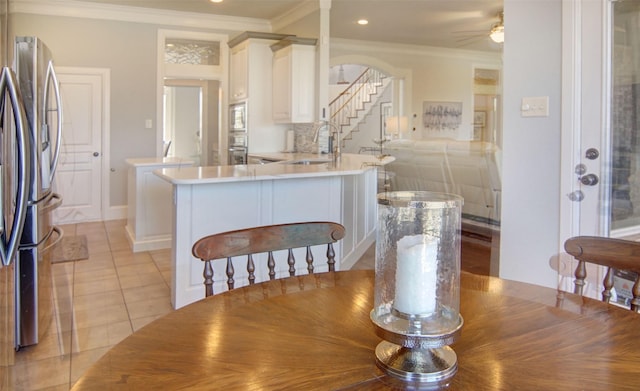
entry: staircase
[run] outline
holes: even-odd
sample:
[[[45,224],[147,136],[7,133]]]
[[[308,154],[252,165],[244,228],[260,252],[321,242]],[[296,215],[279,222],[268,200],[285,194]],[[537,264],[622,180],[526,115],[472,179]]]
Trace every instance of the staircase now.
[[[390,80],[383,74],[375,69],[367,68],[361,74],[358,78],[354,81],[329,104],[330,120],[341,130],[341,145],[344,147],[346,141],[352,139],[352,133],[359,130],[358,126],[370,111],[389,84]]]

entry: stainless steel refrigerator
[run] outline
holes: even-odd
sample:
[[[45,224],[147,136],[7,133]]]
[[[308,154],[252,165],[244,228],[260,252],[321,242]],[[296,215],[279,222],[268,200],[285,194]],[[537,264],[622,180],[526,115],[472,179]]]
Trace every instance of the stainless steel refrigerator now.
[[[52,211],[61,204],[62,198],[51,189],[57,164],[61,140],[62,120],[61,103],[59,87],[50,51],[42,41],[36,37],[15,37],[14,68],[22,96],[28,126],[31,145],[28,199],[26,209],[26,214],[17,257],[17,299],[18,347],[31,345],[38,342],[41,327],[49,326],[52,314],[51,277],[50,273],[52,248],[62,238],[62,231],[52,224]]]
[[[2,261],[0,267],[0,379],[3,367],[13,366],[15,352],[22,347],[37,343],[45,328],[52,324],[53,301],[50,276],[52,247],[62,238],[62,232],[52,225],[51,213],[61,202],[61,197],[52,191],[52,186],[61,139],[62,119],[59,89],[50,53],[44,44],[36,37],[15,37],[12,66],[3,66],[0,75],[0,257]]]

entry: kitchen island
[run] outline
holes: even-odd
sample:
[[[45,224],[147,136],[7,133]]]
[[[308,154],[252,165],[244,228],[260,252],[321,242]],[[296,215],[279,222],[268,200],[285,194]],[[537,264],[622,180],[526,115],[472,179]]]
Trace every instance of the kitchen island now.
[[[127,224],[125,228],[126,236],[133,252],[146,251],[167,248],[171,246],[171,220],[172,190],[169,184],[152,173],[156,170],[166,168],[181,168],[194,165],[193,161],[179,158],[166,157],[162,158],[131,158],[124,160],[128,165],[128,209]]]
[[[173,307],[177,309],[204,297],[203,263],[191,254],[192,244],[203,236],[226,231],[256,226],[306,221],[332,221],[344,224],[347,236],[336,245],[336,270],[348,270],[375,240],[376,220],[377,169],[392,161],[392,157],[380,158],[368,155],[343,154],[337,162],[327,155],[288,153],[260,154],[263,159],[273,163],[223,166],[170,168],[153,171],[156,175],[173,185],[172,254],[172,281],[171,294]],[[225,260],[219,260],[214,263],[214,293],[226,290]],[[246,285],[244,259],[236,262],[236,287]],[[256,257],[256,275],[266,274],[266,260]],[[301,275],[307,272],[303,254],[298,254],[296,267]],[[316,259],[322,259],[326,250],[319,246],[314,252]],[[286,262],[277,271],[278,277],[288,274]],[[316,272],[327,271],[327,265],[316,261]]]

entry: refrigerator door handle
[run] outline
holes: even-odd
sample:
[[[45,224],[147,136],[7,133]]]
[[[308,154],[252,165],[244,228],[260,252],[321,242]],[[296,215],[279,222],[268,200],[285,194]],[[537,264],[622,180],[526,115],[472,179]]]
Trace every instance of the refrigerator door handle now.
[[[55,233],[56,237],[54,241],[42,249],[43,253],[48,251],[50,250],[61,241],[64,235],[64,231],[59,227],[55,226],[51,228],[51,230],[48,236],[47,234],[47,241],[51,236],[51,235]]]
[[[42,207],[41,212],[41,213],[46,214],[60,206],[62,202],[62,196],[58,193],[52,192],[48,202]]]
[[[61,144],[63,118],[62,103],[59,85],[57,75],[52,61],[49,61],[47,68],[46,76],[44,86],[44,97],[45,101],[43,107],[44,112],[43,115],[43,119],[46,118],[46,110],[48,110],[49,92],[49,85],[52,83],[56,101],[57,120],[56,143],[55,150],[51,162],[49,174],[50,176],[49,181],[52,182],[56,171]]]
[[[30,171],[29,166],[30,159],[28,155],[31,151],[27,144],[29,140],[26,116],[23,102],[13,70],[8,67],[3,67],[0,77],[0,107],[6,107],[5,98],[7,94],[11,102],[16,134],[16,183],[17,187],[15,203],[15,210],[10,232],[6,231],[7,223],[4,219],[8,214],[3,213],[3,226],[4,230],[0,243],[0,259],[5,266],[10,264],[18,248],[22,233],[27,209],[28,185],[30,181],[26,177]],[[3,192],[9,190],[5,183],[10,172],[6,172],[7,162],[4,162],[3,173],[5,177],[1,177]],[[0,205],[1,209],[5,205]]]

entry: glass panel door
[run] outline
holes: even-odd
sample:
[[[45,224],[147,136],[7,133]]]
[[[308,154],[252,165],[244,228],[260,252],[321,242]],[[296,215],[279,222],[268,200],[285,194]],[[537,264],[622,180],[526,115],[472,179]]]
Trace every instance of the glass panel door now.
[[[611,236],[622,237],[640,236],[640,85],[640,2],[632,1],[619,1],[613,3],[613,23],[611,57],[612,80],[611,103],[611,183],[610,194],[611,206],[610,210]]]

